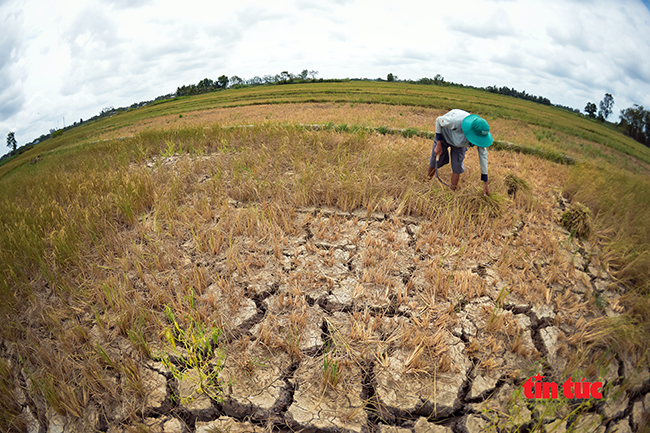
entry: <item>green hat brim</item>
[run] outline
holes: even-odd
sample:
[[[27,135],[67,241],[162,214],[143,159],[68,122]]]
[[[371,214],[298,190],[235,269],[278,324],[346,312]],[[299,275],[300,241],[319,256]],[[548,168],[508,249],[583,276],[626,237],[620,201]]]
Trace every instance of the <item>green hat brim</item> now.
[[[489,147],[493,142],[493,136],[489,131],[487,135],[479,135],[474,132],[471,126],[474,119],[480,118],[480,116],[474,114],[470,114],[462,120],[462,129],[469,142],[477,146],[482,147]]]

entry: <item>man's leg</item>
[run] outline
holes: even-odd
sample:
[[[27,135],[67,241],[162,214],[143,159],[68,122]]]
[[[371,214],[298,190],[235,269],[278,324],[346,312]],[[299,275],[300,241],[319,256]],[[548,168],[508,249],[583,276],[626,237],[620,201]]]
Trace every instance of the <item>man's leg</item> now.
[[[450,157],[452,169],[451,182],[451,190],[457,190],[460,177],[460,174],[465,171],[464,164],[464,160],[466,148],[451,147],[451,153]]]
[[[451,178],[451,189],[455,191],[457,189],[460,176],[460,173],[452,173]]]

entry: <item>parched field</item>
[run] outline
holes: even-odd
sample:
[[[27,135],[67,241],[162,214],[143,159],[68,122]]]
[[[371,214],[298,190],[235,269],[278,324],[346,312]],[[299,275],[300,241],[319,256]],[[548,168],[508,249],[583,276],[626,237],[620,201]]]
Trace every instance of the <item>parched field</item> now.
[[[494,150],[489,152],[491,198],[482,197],[477,154],[470,148],[458,193],[425,176],[432,141],[417,136],[382,134],[355,126],[434,130],[435,117],[445,110],[428,107],[332,102],[306,102],[204,109],[145,118],[69,141],[1,182],[10,186],[1,198],[3,231],[2,342],[0,349],[0,392],[9,397],[0,406],[2,431],[212,432],[303,431],[343,432],[616,431],[642,431],[650,410],[650,382],[641,317],[646,300],[635,288],[635,262],[623,262],[612,246],[613,233],[594,214],[591,233],[582,238],[562,227],[562,212],[574,208],[576,169],[528,155]],[[644,174],[647,165],[608,146],[512,119],[496,118],[490,123],[497,139],[521,144],[566,142],[566,155],[583,158],[601,158]],[[535,375],[560,386],[557,398],[527,398],[524,384]],[[580,384],[601,382],[602,399],[589,396],[576,384],[576,398],[565,398],[562,385],[570,378]],[[600,151],[600,156],[579,153],[584,146]],[[332,124],[340,127],[305,128],[310,124]],[[446,166],[439,174],[447,182],[451,170]]]

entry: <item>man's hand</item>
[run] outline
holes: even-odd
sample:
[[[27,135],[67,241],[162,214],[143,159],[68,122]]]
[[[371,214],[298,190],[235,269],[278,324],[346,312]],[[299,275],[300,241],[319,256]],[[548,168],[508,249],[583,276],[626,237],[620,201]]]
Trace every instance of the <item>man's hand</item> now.
[[[437,157],[441,155],[442,153],[442,148],[441,141],[437,141],[436,144],[436,146],[434,152],[436,156]]]
[[[484,196],[488,196],[490,195],[489,191],[488,182],[484,182],[483,188],[484,194]]]

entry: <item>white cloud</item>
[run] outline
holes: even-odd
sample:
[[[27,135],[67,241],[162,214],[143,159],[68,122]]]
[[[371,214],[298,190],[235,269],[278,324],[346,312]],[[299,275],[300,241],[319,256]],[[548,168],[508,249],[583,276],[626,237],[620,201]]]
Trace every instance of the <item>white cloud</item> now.
[[[117,8],[120,9],[138,8],[148,4],[152,3],[153,0],[107,0],[107,3],[111,4]]]
[[[22,75],[22,68],[20,62],[24,49],[24,36],[22,28],[23,17],[21,11],[6,0],[5,2],[0,3],[0,27],[2,30],[0,33],[0,119],[6,119],[11,117],[16,113],[20,111],[24,105],[25,99]]]
[[[493,11],[491,2],[485,2],[478,8],[464,15],[447,17],[448,27],[453,31],[461,32],[477,38],[494,39],[503,36],[515,36],[515,29],[511,23],[507,10],[500,6]]]

